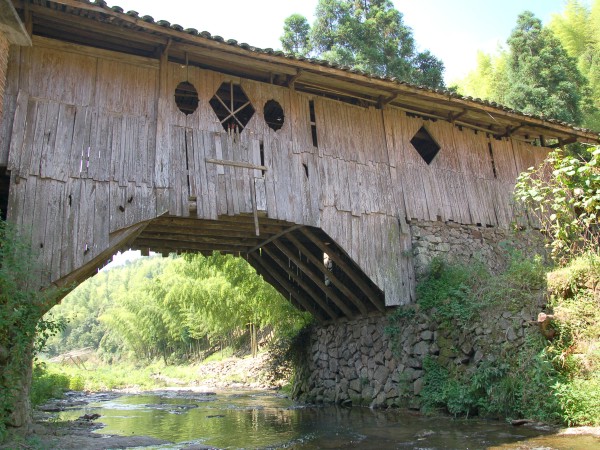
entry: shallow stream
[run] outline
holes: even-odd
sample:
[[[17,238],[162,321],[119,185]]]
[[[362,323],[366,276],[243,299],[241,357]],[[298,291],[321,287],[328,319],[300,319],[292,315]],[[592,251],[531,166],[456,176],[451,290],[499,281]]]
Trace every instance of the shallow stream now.
[[[93,395],[89,404],[65,410],[59,414],[59,420],[73,420],[85,414],[100,414],[98,421],[107,425],[97,433],[126,436],[139,435],[150,436],[170,441],[174,444],[153,448],[176,449],[202,445],[219,448],[273,448],[328,449],[348,448],[375,449],[560,449],[586,450],[600,448],[600,438],[588,436],[559,436],[549,430],[513,426],[498,421],[466,420],[455,420],[445,417],[426,417],[408,412],[395,410],[382,411],[356,407],[344,408],[333,406],[304,406],[270,392],[224,392],[216,394],[186,391],[163,391],[147,394],[129,394],[116,397]]]

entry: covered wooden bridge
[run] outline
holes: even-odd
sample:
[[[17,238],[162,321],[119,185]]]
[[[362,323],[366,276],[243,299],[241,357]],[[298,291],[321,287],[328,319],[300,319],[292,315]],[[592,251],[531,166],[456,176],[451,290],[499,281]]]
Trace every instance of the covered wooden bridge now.
[[[323,322],[380,312],[386,307],[413,301],[414,280],[409,223],[414,220],[453,222],[491,227],[508,227],[513,218],[511,195],[517,173],[541,161],[550,147],[576,141],[599,142],[599,134],[554,121],[524,115],[492,104],[373,76],[320,61],[296,58],[268,49],[261,49],[107,5],[104,1],[50,0],[1,0],[0,61],[5,60],[0,78],[4,82],[2,121],[0,125],[0,209],[31,238],[32,247],[40,252],[40,286],[69,284],[84,280],[118,250],[133,248],[162,252],[226,252],[243,256],[288,299]]]

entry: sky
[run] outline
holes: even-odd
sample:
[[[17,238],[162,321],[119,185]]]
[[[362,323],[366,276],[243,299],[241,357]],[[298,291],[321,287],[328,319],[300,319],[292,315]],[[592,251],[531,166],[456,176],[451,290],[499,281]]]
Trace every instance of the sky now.
[[[396,8],[403,13],[405,24],[411,27],[419,50],[429,50],[444,62],[446,67],[445,78],[447,84],[463,77],[471,70],[475,68],[477,51],[494,52],[499,45],[503,45],[515,25],[518,14],[529,9],[546,24],[554,14],[562,12],[566,0],[392,0]],[[164,20],[181,25],[185,28],[193,28],[262,48],[281,49],[279,40],[285,18],[294,13],[303,14],[312,23],[317,0],[113,0],[108,0],[110,6],[118,5],[126,11],[134,10],[143,15],[150,15],[156,20]],[[590,4],[591,0],[583,0],[583,3]]]

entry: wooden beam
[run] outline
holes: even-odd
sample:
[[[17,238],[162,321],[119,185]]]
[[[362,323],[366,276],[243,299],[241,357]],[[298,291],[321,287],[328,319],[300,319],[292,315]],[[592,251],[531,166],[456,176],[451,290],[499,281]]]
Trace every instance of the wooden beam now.
[[[176,228],[169,228],[168,233],[184,237],[187,236],[192,236],[194,237],[199,235],[214,238],[222,238],[229,239],[233,238],[246,239],[256,239],[252,234],[241,230],[233,230],[215,227],[202,227],[198,228],[192,227],[178,227]],[[165,227],[158,225],[154,225],[150,224],[144,231],[144,235],[149,235],[149,233],[159,233],[161,234],[166,232]]]
[[[274,263],[282,269],[298,286],[301,289],[322,309],[331,317],[336,320],[340,316],[332,310],[326,303],[326,299],[321,296],[313,289],[300,277],[295,273],[289,270],[287,264],[271,250],[264,248],[261,250],[272,259]]]
[[[366,314],[368,311],[363,302],[340,280],[337,277],[334,273],[330,271],[324,266],[323,261],[317,258],[298,240],[291,234],[285,237],[319,270],[324,277],[327,277],[336,288],[352,301],[352,302],[359,310],[362,314]],[[352,272],[346,275],[352,276]]]
[[[209,227],[213,225],[219,226],[222,225],[232,225],[249,226],[253,227],[253,215],[241,215],[231,216],[223,215],[214,220],[200,219],[189,217],[169,216],[153,220],[152,224],[166,224],[176,226],[184,226],[188,227],[205,226]],[[263,219],[263,226],[268,226],[279,230],[287,228],[294,224],[284,221],[279,221],[267,218]]]
[[[302,69],[298,69],[295,75],[289,76],[288,74],[288,78],[285,86],[293,90],[295,87],[294,88],[295,83],[301,76],[303,72]]]
[[[503,136],[501,137],[509,137],[516,131],[524,127],[524,124],[522,123],[517,126],[511,127],[507,127],[505,132]]]
[[[204,160],[208,163],[219,165],[236,167],[245,168],[263,171],[268,171],[269,167],[238,161],[220,160],[210,159]]]
[[[345,261],[333,248],[327,247],[309,228],[305,227],[300,229],[301,232],[324,252],[328,254],[334,262],[336,264],[346,272],[352,273],[356,270],[349,266]],[[367,297],[376,308],[382,312],[385,312],[385,305],[381,303],[380,298],[371,287],[358,276],[356,277],[352,277],[352,281],[365,293]]]
[[[324,281],[318,276],[297,256],[292,252],[280,241],[275,240],[270,244],[275,246],[280,252],[297,266],[314,284],[318,286],[320,290],[324,293],[326,297],[330,298],[336,305],[349,318],[354,317],[354,314],[345,303],[343,299],[338,296],[331,288],[325,285]],[[269,247],[262,249],[268,251]]]
[[[26,32],[30,39],[32,39],[31,38],[33,34],[33,18],[31,10],[31,6],[29,1],[27,1],[26,3],[25,1],[23,16],[24,14],[24,27]]]
[[[324,323],[324,318],[321,312],[318,311],[309,304],[304,297],[297,292],[292,284],[273,269],[267,266],[260,256],[256,254],[250,254],[248,259],[255,263],[252,266],[264,276],[266,275],[276,281],[287,294],[292,297],[307,311],[317,319],[320,323]],[[331,319],[335,320],[337,317],[333,311],[329,308],[327,308],[330,312],[324,311]],[[314,302],[320,306],[318,302]]]
[[[297,229],[302,227],[302,225],[295,225],[293,226],[288,228],[276,234],[265,240],[258,245],[249,250],[248,253],[252,253],[266,245],[276,239],[278,239],[283,236]]]
[[[210,252],[215,251],[222,251],[236,253],[246,253],[249,246],[229,244],[208,244],[174,241],[170,241],[159,239],[153,239],[139,238],[134,241],[132,245],[136,246],[147,247],[151,249],[169,249],[175,251],[191,252],[206,251]]]
[[[74,284],[79,284],[93,274],[124,245],[137,237],[144,229],[148,225],[149,221],[145,221],[124,229],[122,229],[110,234],[109,238],[108,247],[83,266],[73,271],[67,275],[53,282],[52,285],[59,288],[66,288],[70,287]]]
[[[567,145],[575,142],[578,140],[574,137],[569,137],[571,138],[563,139],[559,139],[558,143],[552,144],[547,146],[549,147],[546,148],[551,148],[553,149],[562,147],[565,145]]]
[[[249,178],[251,201],[253,214],[253,218],[255,229],[255,235],[260,236],[259,222],[257,205],[256,196],[256,189],[255,184],[254,177],[251,172]]]
[[[381,96],[379,96],[377,104],[378,109],[382,109],[388,104],[395,100],[398,96],[400,94],[396,93],[393,93],[393,94],[387,97]]]
[[[139,235],[138,239],[148,239],[170,241],[175,242],[179,242],[183,244],[188,243],[213,244],[243,246],[248,247],[256,244],[260,240],[254,237],[235,237],[205,236],[201,234],[192,235],[190,234],[181,234],[164,230],[162,232],[158,232],[145,230],[144,232]]]
[[[468,111],[466,108],[461,111],[454,114],[449,114],[448,121],[453,124],[459,118],[468,113]]]

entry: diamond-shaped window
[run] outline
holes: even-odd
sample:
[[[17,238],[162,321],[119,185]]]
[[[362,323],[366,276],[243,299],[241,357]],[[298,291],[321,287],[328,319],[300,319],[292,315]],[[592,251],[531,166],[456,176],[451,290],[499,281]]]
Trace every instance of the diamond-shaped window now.
[[[209,102],[225,131],[241,132],[245,127],[253,115],[255,110],[250,101],[240,86],[231,82],[224,82]]]
[[[426,129],[425,127],[421,127],[413,137],[410,142],[419,154],[428,165],[430,164],[438,153],[441,147],[439,145],[432,137]]]

